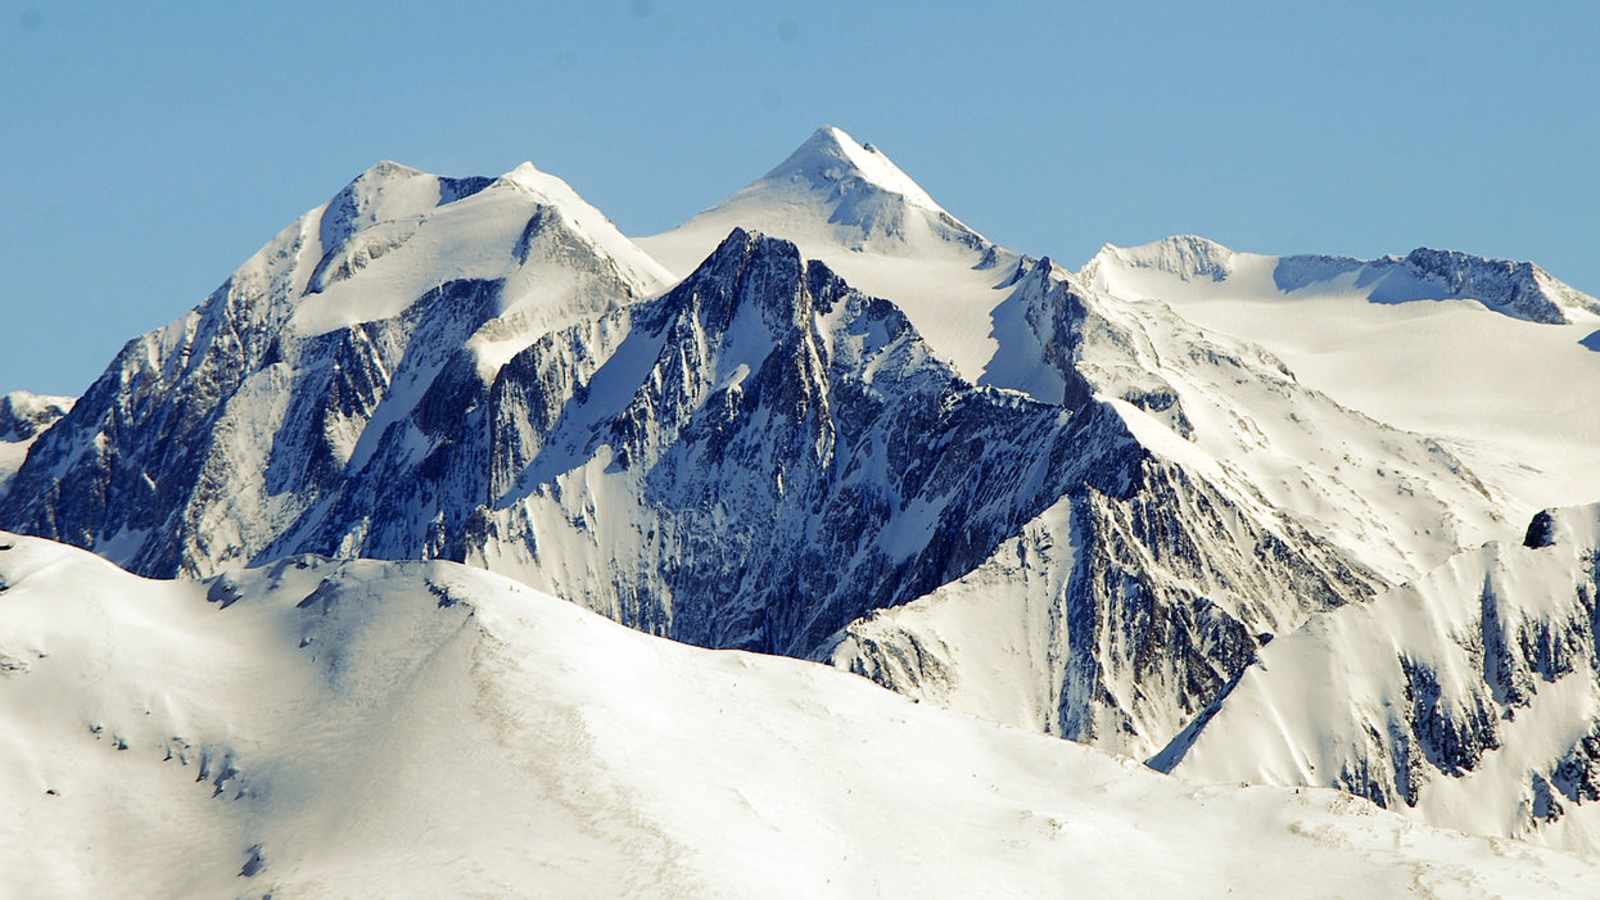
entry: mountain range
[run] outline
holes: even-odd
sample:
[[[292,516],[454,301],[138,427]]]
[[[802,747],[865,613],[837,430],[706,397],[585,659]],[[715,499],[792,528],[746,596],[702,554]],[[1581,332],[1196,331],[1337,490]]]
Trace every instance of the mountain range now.
[[[1600,303],[1533,265],[1428,249],[1374,260],[1241,253],[1195,235],[1103,250],[1076,270],[996,244],[948,212],[879,149],[825,126],[764,177],[666,233],[629,239],[561,180],[526,163],[499,177],[447,178],[381,162],[279,233],[183,318],[131,340],[79,399],[10,394],[0,406],[0,528],[88,550],[140,577],[181,580],[150,592],[153,618],[191,592],[258,595],[260,627],[286,633],[310,574],[279,591],[286,564],[366,596],[424,597],[425,571],[462,582],[450,606],[564,600],[639,631],[706,648],[751,651],[827,664],[961,717],[928,719],[1022,742],[1048,767],[1107,766],[1106,756],[1022,740],[1019,728],[1127,756],[1196,783],[1267,784],[1226,804],[1287,804],[1295,788],[1337,789],[1428,825],[1600,853],[1600,612],[1600,524],[1600,413],[1587,386],[1600,383]],[[333,669],[295,669],[343,698],[342,667],[380,666],[381,641],[341,630],[320,636]],[[746,706],[798,704],[778,682],[855,692],[817,667],[758,659],[765,687]],[[283,717],[257,726],[273,749],[220,751],[304,785]],[[617,646],[721,679],[721,658],[621,636]],[[29,554],[61,554],[100,593],[131,577],[69,550],[29,541]],[[876,746],[889,701],[885,694],[843,731]],[[557,637],[508,644],[569,674]],[[133,709],[126,693],[72,696],[71,708]],[[781,726],[753,711],[751,729],[825,729],[811,714]],[[39,644],[6,619],[0,651]],[[623,691],[585,701],[643,716]],[[441,628],[400,609],[383,629]],[[1128,772],[1153,797],[1178,783]],[[221,690],[201,704],[216,713],[244,700]],[[674,818],[651,833],[670,843],[690,824]],[[26,697],[31,673],[0,682]],[[1004,778],[1037,778],[1030,762]]]

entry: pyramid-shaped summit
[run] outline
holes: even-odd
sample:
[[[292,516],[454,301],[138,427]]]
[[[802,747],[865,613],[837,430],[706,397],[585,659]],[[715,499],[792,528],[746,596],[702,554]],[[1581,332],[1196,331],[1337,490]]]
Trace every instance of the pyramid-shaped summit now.
[[[779,185],[793,182],[816,190],[852,181],[900,196],[910,205],[942,213],[944,209],[918,184],[879,149],[870,143],[859,142],[837,126],[826,125],[819,128],[787,158],[763,177],[760,181]]]
[[[655,258],[680,276],[691,270],[736,226],[792,240],[807,254],[837,265],[840,253],[920,259],[959,257],[969,266],[993,244],[949,213],[919,184],[875,145],[859,141],[835,125],[818,128],[777,166],[730,197],[667,232],[636,239]]]

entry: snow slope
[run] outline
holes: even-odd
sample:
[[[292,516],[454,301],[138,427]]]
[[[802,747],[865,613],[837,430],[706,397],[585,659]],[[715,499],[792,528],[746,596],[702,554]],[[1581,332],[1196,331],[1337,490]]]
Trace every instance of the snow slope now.
[[[1408,257],[1363,261],[1332,257],[1273,257],[1234,251],[1200,237],[1181,236],[1134,248],[1107,247],[1081,270],[1084,279],[1103,291],[1128,299],[1158,298],[1195,325],[1257,343],[1284,361],[1303,383],[1386,424],[1440,438],[1485,481],[1504,488],[1506,518],[1520,523],[1537,510],[1600,498],[1600,409],[1589,386],[1600,384],[1600,355],[1583,343],[1600,324],[1600,302],[1557,281],[1536,266],[1419,249]]]
[[[773,170],[724,201],[664,233],[635,239],[637,244],[678,275],[688,275],[735,226],[796,242],[806,257],[820,259],[862,291],[894,300],[936,353],[970,381],[977,381],[1000,347],[992,332],[991,312],[1008,293],[1004,288],[1021,257],[994,244],[949,214],[877,147],[859,142],[837,127],[823,126]]]
[[[1595,882],[1593,863],[1521,844],[1429,829],[1334,791],[1192,786],[1107,754],[914,704],[829,668],[748,654],[699,650],[640,634],[494,575],[450,563],[333,562],[305,556],[199,583],[142,581],[84,552],[41,540],[0,534],[0,799],[0,881],[16,896],[792,896],[1416,896],[1420,897],[1579,896]]]
[[[1228,693],[1153,762],[1157,767],[1197,779],[1336,786],[1436,825],[1535,840],[1570,849],[1600,854],[1600,709],[1600,505],[1537,515],[1522,543],[1498,542],[1461,554],[1413,584],[1402,586],[1363,606],[1329,612],[1268,646]]]

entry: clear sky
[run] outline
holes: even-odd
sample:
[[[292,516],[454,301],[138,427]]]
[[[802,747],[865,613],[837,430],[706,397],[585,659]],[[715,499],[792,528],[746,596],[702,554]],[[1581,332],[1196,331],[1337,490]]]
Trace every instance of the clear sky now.
[[[1243,250],[1376,255],[1427,245],[1537,261],[1578,288],[1600,294],[1600,6],[1577,2],[1134,3],[691,3],[657,0],[498,4],[174,3],[8,3],[0,20],[0,159],[7,182],[0,214],[0,388],[81,393],[127,338],[181,315],[278,230],[382,157],[444,174],[499,174],[526,158],[563,177],[630,234],[665,229],[763,173],[824,122],[879,145],[951,212],[1002,244],[1077,266],[1104,242],[1127,244],[1193,231]]]

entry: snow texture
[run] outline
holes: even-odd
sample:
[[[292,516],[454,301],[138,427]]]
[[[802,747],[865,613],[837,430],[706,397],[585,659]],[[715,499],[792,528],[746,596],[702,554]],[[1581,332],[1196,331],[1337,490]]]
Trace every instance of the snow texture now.
[[[1428,828],[1334,790],[1191,786],[1108,754],[916,704],[825,666],[741,653],[704,651],[640,634],[488,572],[449,563],[338,562],[303,556],[201,582],[143,581],[79,550],[0,532],[0,714],[8,724],[0,748],[0,871],[15,896],[568,896],[825,897],[966,895],[1059,897],[1064,885],[1093,896],[1580,896],[1594,881],[1593,864],[1548,850]]]

